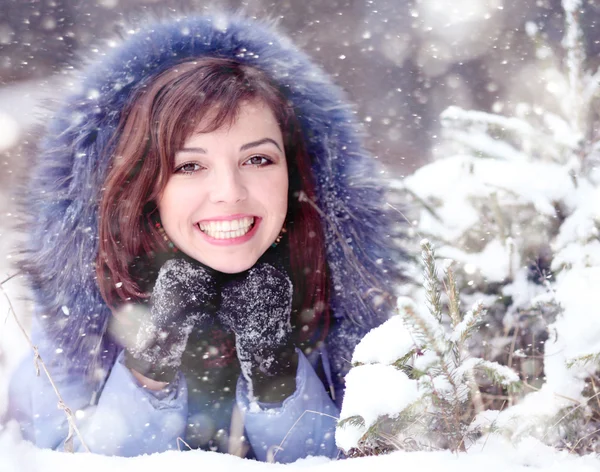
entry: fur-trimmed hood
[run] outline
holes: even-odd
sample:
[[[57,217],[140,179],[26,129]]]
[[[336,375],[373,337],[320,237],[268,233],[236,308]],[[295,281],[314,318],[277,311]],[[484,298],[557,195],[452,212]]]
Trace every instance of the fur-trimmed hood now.
[[[27,185],[23,208],[28,233],[23,262],[33,290],[37,313],[45,322],[46,328],[69,359],[78,359],[81,369],[87,371],[90,366],[108,367],[118,347],[107,341],[104,336],[111,313],[101,297],[95,281],[95,261],[98,250],[98,200],[108,165],[109,148],[124,106],[137,86],[178,62],[204,56],[232,58],[263,70],[277,82],[294,105],[306,138],[316,184],[317,197],[327,241],[327,255],[333,281],[332,308],[336,321],[330,340],[332,359],[350,358],[355,344],[369,329],[388,317],[387,307],[374,302],[383,290],[390,290],[390,279],[400,253],[394,248],[389,222],[383,210],[383,190],[377,163],[362,147],[361,131],[341,90],[303,53],[269,24],[236,16],[203,16],[152,24],[130,34],[119,45],[100,52],[98,60],[87,65],[78,74],[76,92],[61,101],[41,140],[33,174]]]

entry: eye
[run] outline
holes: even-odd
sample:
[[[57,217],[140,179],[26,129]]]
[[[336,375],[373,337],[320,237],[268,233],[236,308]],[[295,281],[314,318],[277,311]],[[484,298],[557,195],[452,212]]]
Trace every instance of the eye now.
[[[204,168],[198,164],[193,162],[188,162],[190,163],[185,163],[175,168],[174,173],[179,174],[185,174],[189,175],[194,173]]]
[[[255,155],[246,160],[245,163],[251,166],[261,167],[273,164],[273,161],[268,158],[265,157],[260,155]]]

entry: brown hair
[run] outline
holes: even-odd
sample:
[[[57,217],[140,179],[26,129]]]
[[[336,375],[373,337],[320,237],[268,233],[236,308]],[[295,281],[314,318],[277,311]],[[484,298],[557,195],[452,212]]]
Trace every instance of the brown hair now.
[[[319,338],[324,339],[329,323],[328,297],[329,293],[324,236],[320,218],[314,205],[315,195],[310,159],[296,114],[279,88],[260,70],[233,60],[218,58],[204,58],[191,62],[184,62],[161,73],[148,83],[140,85],[122,114],[114,139],[114,152],[100,201],[99,218],[99,250],[96,269],[99,289],[104,299],[111,308],[130,301],[134,302],[149,297],[132,272],[134,261],[168,249],[153,223],[157,212],[156,201],[165,187],[174,167],[174,156],[191,134],[198,130],[198,124],[211,112],[209,125],[203,128],[202,132],[211,132],[234,122],[242,102],[261,101],[272,110],[281,128],[288,165],[289,184],[287,230],[292,282],[294,286],[294,325],[301,327],[300,340],[313,339],[318,326],[322,327]]]

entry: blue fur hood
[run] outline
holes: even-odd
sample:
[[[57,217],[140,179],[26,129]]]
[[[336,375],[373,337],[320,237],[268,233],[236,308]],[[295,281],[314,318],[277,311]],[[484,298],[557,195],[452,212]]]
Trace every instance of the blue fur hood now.
[[[203,16],[152,24],[130,34],[118,45],[98,54],[100,59],[83,67],[78,74],[77,92],[61,101],[41,140],[32,178],[28,183],[23,202],[28,238],[25,244],[23,264],[33,291],[36,309],[51,336],[70,359],[78,359],[86,372],[92,366],[108,367],[118,348],[104,337],[111,314],[100,295],[95,278],[95,261],[98,249],[98,200],[107,169],[112,137],[120,120],[122,110],[135,88],[178,62],[204,56],[231,58],[261,69],[274,78],[294,105],[305,135],[315,177],[318,205],[322,214],[333,285],[331,306],[336,319],[328,341],[332,359],[350,359],[355,344],[368,330],[389,316],[388,305],[380,303],[382,290],[389,292],[399,253],[394,247],[389,222],[383,210],[383,189],[377,162],[363,149],[361,132],[343,92],[303,53],[269,24],[236,16]]]

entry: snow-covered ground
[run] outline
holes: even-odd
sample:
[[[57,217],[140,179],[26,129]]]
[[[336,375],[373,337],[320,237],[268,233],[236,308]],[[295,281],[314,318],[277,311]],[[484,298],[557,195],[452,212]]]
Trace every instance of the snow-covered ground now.
[[[554,472],[595,472],[600,470],[600,460],[594,457],[580,457],[557,451],[533,439],[525,440],[514,446],[498,438],[491,438],[472,447],[469,453],[453,454],[449,451],[429,452],[407,452],[399,451],[388,455],[333,461],[322,458],[308,458],[286,465],[261,463],[228,455],[204,451],[168,452],[131,458],[108,457],[91,454],[71,454],[37,449],[29,443],[22,441],[13,423],[0,433],[0,472],[104,472],[108,470],[112,472],[162,472],[166,470],[208,470],[212,472],[229,471],[243,472],[311,470],[325,472],[362,472],[366,470],[376,470],[382,472],[405,470],[457,472],[521,472],[543,471]]]

